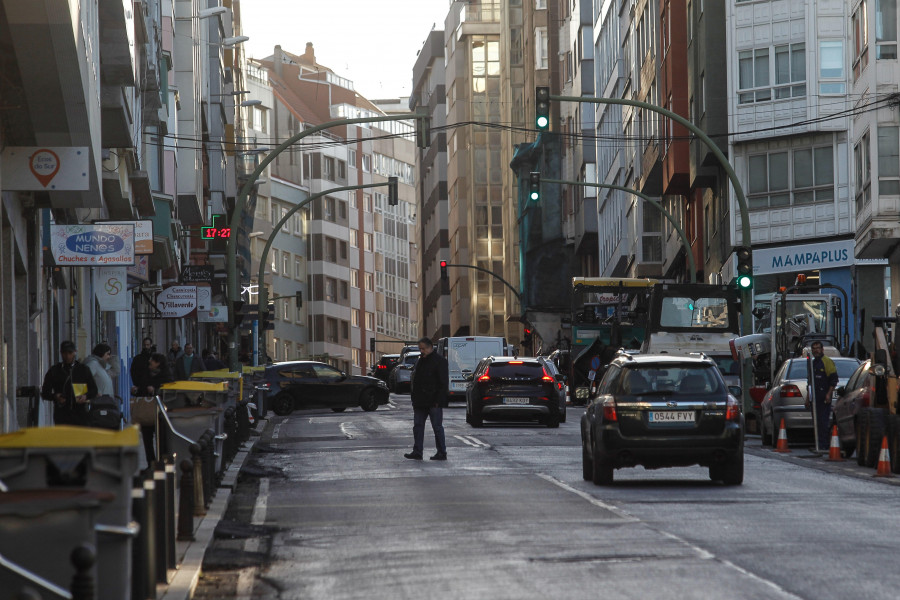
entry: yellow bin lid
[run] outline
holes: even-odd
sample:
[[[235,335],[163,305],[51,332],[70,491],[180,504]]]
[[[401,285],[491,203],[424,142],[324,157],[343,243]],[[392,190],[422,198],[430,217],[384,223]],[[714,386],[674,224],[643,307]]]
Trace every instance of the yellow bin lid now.
[[[238,379],[243,375],[238,372],[233,372],[226,369],[220,369],[222,370],[206,371],[202,371],[191,374],[191,379]]]
[[[0,448],[71,448],[76,447],[83,448],[87,447],[102,448],[132,446],[139,446],[140,432],[138,426],[132,426],[120,431],[64,425],[46,427],[26,428],[0,436]]]
[[[191,381],[174,381],[176,382],[165,383],[160,386],[160,390],[167,391],[206,392],[224,392],[228,390],[228,382]]]

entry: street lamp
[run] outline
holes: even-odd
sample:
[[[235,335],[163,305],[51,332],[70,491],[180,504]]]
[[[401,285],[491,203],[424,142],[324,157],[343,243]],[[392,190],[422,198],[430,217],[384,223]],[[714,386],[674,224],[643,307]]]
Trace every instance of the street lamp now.
[[[214,7],[200,10],[197,15],[186,17],[176,17],[176,21],[180,20],[203,19],[223,14],[228,12],[228,8],[222,6],[218,7]]]
[[[262,101],[258,99],[253,99],[249,100],[241,101],[240,106],[243,107],[247,107],[258,106],[262,104]]]
[[[233,46],[247,41],[251,38],[241,35],[243,36],[227,37],[222,40],[223,45],[228,46]]]

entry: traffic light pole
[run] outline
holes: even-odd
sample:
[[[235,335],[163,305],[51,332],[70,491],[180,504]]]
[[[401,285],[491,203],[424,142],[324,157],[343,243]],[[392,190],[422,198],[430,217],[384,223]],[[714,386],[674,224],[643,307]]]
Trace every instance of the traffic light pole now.
[[[290,137],[266,156],[250,175],[240,190],[228,220],[228,226],[232,232],[237,232],[246,207],[247,200],[256,182],[268,166],[277,156],[300,140],[317,132],[334,127],[357,124],[409,120],[416,120],[423,132],[427,132],[427,116],[416,113],[409,113],[401,115],[334,120],[304,130]],[[237,272],[237,235],[231,235],[228,239],[226,254],[226,270],[229,311],[233,310],[234,303],[240,299],[239,280]],[[229,366],[232,371],[240,370],[238,355],[239,329],[234,327],[229,345]]]
[[[261,253],[257,280],[259,293],[258,306],[258,323],[264,323],[268,308],[268,289],[264,283],[265,268],[268,261],[267,257],[276,237],[290,217],[313,201],[326,195],[344,191],[356,190],[393,185],[389,180],[384,182],[332,188],[319,192],[308,197],[290,209],[274,226]],[[258,332],[259,363],[263,363],[262,359],[266,351],[265,340],[265,331],[261,326]],[[295,296],[286,296],[272,297],[276,299]]]
[[[579,97],[550,95],[548,99],[557,101],[600,104],[623,105],[647,110],[664,116],[680,124],[699,138],[716,158],[732,184],[740,213],[741,225],[742,246],[751,247],[751,233],[748,204],[742,187],[733,168],[724,154],[705,132],[690,121],[674,112],[652,104],[634,100],[618,98]],[[753,332],[752,300],[752,288],[740,288],[742,334],[747,335]],[[743,406],[746,413],[752,406],[747,383],[752,382],[752,366],[749,358],[742,362],[742,382]]]
[[[689,241],[684,231],[672,214],[653,198],[639,191],[626,187],[607,184],[551,179],[542,179],[543,183],[564,184],[622,191],[636,196],[646,201],[661,213],[669,221],[680,237],[685,250],[689,268],[689,277],[691,283],[696,283],[696,264]]]
[[[488,270],[474,265],[456,264],[447,263],[445,267],[467,268],[486,273],[498,280],[508,287],[515,295],[521,310],[522,302],[521,297],[517,290],[508,282],[503,278]]]

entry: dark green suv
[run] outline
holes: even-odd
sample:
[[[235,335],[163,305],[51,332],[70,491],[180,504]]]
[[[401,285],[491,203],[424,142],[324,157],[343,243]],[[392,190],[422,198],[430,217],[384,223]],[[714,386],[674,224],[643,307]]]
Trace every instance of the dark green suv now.
[[[614,358],[600,383],[597,397],[588,405],[581,421],[583,477],[599,485],[612,484],[615,469],[640,465],[648,469],[697,465],[708,467],[710,479],[737,486],[743,482],[743,417],[739,400],[730,394],[714,361],[704,356],[681,357],[668,355],[632,355],[621,353]]]

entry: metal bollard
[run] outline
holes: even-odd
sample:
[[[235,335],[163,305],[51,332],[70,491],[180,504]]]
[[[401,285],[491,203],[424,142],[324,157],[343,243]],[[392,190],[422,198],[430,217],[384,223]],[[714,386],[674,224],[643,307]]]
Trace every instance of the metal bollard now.
[[[72,600],[96,600],[95,583],[92,570],[96,560],[96,550],[91,544],[82,544],[72,551],[70,559],[76,571],[73,577],[70,589],[72,596]]]
[[[166,564],[168,569],[175,569],[177,566],[176,553],[176,520],[175,499],[176,491],[175,468],[175,455],[170,455],[166,457],[165,468],[165,482],[166,516],[165,520],[166,540]]]
[[[157,552],[156,547],[159,542],[156,536],[156,522],[155,509],[156,503],[155,482],[151,477],[144,480],[143,484],[145,495],[144,509],[146,533],[145,540],[145,562],[143,566],[146,571],[146,582],[147,588],[145,592],[147,598],[155,598],[157,574]]]
[[[193,532],[194,502],[194,480],[193,467],[190,461],[186,459],[181,461],[180,466],[181,471],[179,505],[178,514],[178,530],[177,539],[180,541],[194,541],[195,539]]]
[[[250,430],[247,401],[241,401],[237,406],[236,414],[238,426],[238,442],[241,444],[249,440],[250,434]]]
[[[227,435],[224,445],[224,458],[230,463],[237,454],[237,446],[235,407],[229,407],[225,410],[224,417],[224,431]]]
[[[204,500],[203,482],[202,461],[202,450],[199,442],[190,445],[190,451],[192,456],[193,476],[193,506],[194,504],[193,516],[203,516],[206,514]]]
[[[154,502],[153,506],[154,516],[155,555],[156,577],[157,583],[168,583],[166,548],[168,543],[166,526],[165,465],[159,462],[154,465],[153,477],[154,489]]]
[[[205,473],[204,487],[206,508],[208,508],[212,501],[216,489],[215,452],[215,435],[213,430],[207,429],[204,435],[207,441],[204,458],[206,468]]]
[[[132,579],[131,594],[133,600],[144,600],[148,597],[146,593],[148,586],[147,582],[146,561],[147,551],[146,536],[148,535],[145,509],[146,497],[142,482],[138,482],[136,487],[132,489],[132,513],[139,526],[139,533],[132,546]]]

